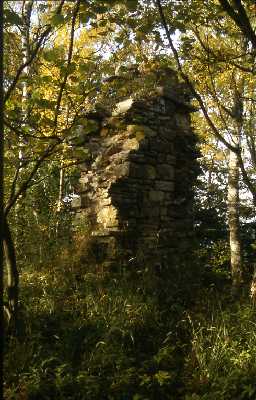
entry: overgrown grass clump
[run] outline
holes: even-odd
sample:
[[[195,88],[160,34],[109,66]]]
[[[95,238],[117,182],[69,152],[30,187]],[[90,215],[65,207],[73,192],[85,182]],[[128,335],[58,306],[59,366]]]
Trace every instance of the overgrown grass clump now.
[[[193,302],[172,295],[167,302],[163,303],[163,296],[147,284],[143,274],[135,280],[126,272],[115,274],[103,274],[90,271],[72,270],[63,265],[38,271],[23,272],[21,286],[22,302],[21,319],[18,338],[8,338],[6,345],[5,370],[5,398],[21,400],[74,399],[89,400],[158,400],[243,400],[256,398],[256,322],[255,311],[249,303],[228,301],[214,290],[198,289]],[[184,293],[190,289],[184,286]]]
[[[250,304],[231,304],[223,309],[220,302],[212,310],[208,310],[208,314],[206,318],[198,317],[196,324],[190,316],[189,320],[191,327],[191,350],[188,355],[185,369],[186,373],[187,389],[192,393],[184,398],[188,400],[192,399],[209,400],[221,399],[225,400],[234,399],[239,400],[256,398],[256,316],[255,311]]]
[[[22,295],[22,323],[18,339],[10,338],[7,344],[7,353],[5,363],[6,389],[6,399],[98,399],[146,399],[150,391],[152,399],[158,394],[164,398],[173,398],[168,393],[169,388],[176,385],[176,349],[170,339],[172,335],[168,330],[168,321],[164,322],[156,299],[150,298],[140,286],[129,281],[127,275],[112,277],[89,272],[82,275],[70,271],[63,274],[63,269],[44,272],[27,272],[22,275],[21,291]]]

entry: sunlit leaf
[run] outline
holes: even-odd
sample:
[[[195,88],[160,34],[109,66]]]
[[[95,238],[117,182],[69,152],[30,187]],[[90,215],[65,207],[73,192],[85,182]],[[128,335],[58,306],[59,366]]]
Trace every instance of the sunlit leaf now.
[[[52,16],[51,20],[51,24],[54,26],[58,26],[64,23],[64,16],[60,14],[56,14]]]
[[[12,24],[15,25],[20,26],[24,23],[23,22],[21,18],[17,13],[12,10],[8,9],[5,9],[4,12],[4,23]]]

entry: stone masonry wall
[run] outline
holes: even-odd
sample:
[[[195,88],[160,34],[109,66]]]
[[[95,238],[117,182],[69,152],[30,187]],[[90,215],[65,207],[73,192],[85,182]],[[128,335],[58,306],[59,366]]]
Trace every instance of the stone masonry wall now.
[[[98,263],[113,264],[127,264],[132,260],[136,260],[140,263],[178,263],[180,256],[188,250],[193,227],[192,209],[193,205],[193,187],[197,174],[195,138],[190,125],[190,112],[194,110],[185,101],[185,90],[176,80],[170,88],[158,87],[152,95],[142,101],[129,99],[118,104],[111,117],[102,120],[100,133],[90,136],[89,144],[91,159],[83,168],[80,179],[79,200],[75,200],[74,205],[78,219],[82,214],[90,223],[94,255]]]

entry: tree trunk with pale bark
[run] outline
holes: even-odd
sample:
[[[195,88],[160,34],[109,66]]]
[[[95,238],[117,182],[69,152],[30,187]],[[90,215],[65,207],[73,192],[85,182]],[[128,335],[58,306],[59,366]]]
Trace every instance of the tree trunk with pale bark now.
[[[228,189],[228,218],[229,234],[230,250],[231,272],[232,280],[234,288],[239,288],[242,283],[242,249],[240,235],[239,207],[239,165],[238,160],[236,154],[230,151],[229,158],[229,166]]]

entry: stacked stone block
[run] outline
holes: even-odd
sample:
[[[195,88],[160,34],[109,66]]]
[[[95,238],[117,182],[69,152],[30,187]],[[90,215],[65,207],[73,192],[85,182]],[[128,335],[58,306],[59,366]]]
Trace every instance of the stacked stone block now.
[[[91,152],[91,160],[84,165],[81,173],[79,194],[80,199],[76,204],[77,215],[83,216],[90,223],[95,255],[98,263],[122,265],[127,265],[135,259],[138,265],[159,264],[169,265],[177,262],[188,251],[193,230],[193,188],[198,170],[196,162],[196,140],[190,125],[190,113],[194,110],[185,100],[185,88],[176,81],[171,88],[159,87],[147,99],[137,100],[129,99],[118,104],[110,117],[101,120],[101,129],[98,134],[91,135],[88,146]]]

